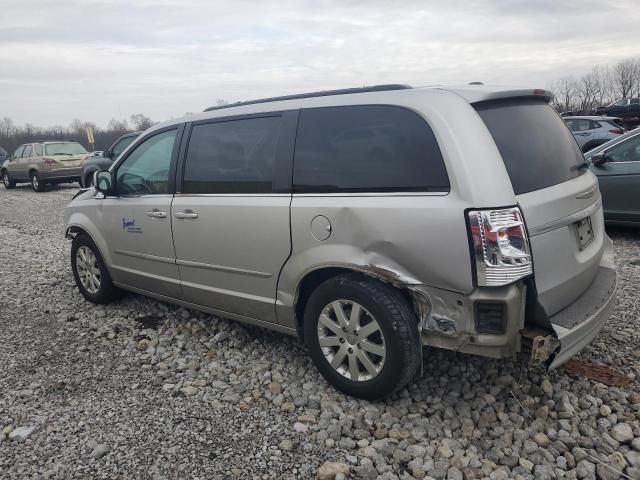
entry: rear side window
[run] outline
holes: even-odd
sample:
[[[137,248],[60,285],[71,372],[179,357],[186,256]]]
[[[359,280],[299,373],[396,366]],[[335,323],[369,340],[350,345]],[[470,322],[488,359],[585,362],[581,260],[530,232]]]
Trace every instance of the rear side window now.
[[[274,173],[274,166],[278,141],[282,119],[281,115],[272,117],[252,118],[195,125],[192,129],[185,161],[182,193],[204,194],[209,193],[271,193]]]
[[[513,99],[478,103],[474,105],[490,132],[499,150],[511,180],[515,194],[521,194],[545,188],[568,181],[586,172],[586,168],[579,168],[584,162],[584,158],[573,136],[561,118],[546,102],[539,100]]]
[[[432,130],[422,118],[410,110],[391,106],[345,106],[305,109],[301,111],[295,150],[293,183],[295,192],[340,192],[449,191],[449,183],[442,155]]]
[[[35,155],[38,156],[42,156],[43,154],[43,149],[42,144],[34,144]]]
[[[32,147],[31,145],[27,145],[24,150],[22,154],[23,159],[24,158],[28,158],[32,156]]]

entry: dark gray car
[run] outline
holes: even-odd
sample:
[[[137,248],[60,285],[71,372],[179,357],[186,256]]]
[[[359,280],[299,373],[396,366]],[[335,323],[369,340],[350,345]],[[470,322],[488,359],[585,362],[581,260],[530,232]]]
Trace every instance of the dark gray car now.
[[[114,161],[142,132],[132,132],[121,136],[106,150],[104,151],[102,156],[87,158],[83,164],[83,167],[81,179],[81,185],[86,188],[92,186],[93,182],[93,174],[98,171],[108,169]]]
[[[585,158],[589,161],[591,170],[598,178],[602,199],[605,219],[608,223],[613,224],[632,226],[640,226],[640,175],[640,128],[628,133],[602,145],[585,154]]]

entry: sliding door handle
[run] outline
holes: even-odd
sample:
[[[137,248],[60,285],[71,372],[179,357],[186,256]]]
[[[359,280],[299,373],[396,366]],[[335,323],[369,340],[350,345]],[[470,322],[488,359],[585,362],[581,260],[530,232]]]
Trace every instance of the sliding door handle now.
[[[198,218],[198,213],[194,212],[191,210],[187,210],[183,211],[179,211],[175,213],[175,217],[179,219],[194,219]]]

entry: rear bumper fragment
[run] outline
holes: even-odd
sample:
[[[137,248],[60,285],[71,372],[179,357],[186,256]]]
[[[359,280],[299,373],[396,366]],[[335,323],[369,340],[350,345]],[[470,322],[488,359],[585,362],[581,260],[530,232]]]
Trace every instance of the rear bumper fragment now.
[[[607,251],[604,256],[595,279],[589,288],[574,302],[550,318],[553,328],[557,335],[560,346],[548,367],[552,369],[561,365],[591,342],[604,326],[611,312],[617,286],[617,274],[612,261],[612,245],[608,245]]]

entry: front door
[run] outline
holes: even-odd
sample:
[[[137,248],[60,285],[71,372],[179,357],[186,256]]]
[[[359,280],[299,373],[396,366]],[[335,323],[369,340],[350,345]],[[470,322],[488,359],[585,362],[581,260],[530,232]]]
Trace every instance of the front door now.
[[[624,222],[640,222],[640,133],[606,150],[606,163],[600,166],[593,166],[593,171],[598,177],[600,189],[602,195],[605,218],[608,220]]]
[[[172,205],[173,229],[177,263],[179,267],[185,300],[226,312],[276,323],[275,308],[276,290],[279,273],[291,250],[289,222],[290,193],[278,193],[276,177],[282,161],[289,162],[284,175],[290,183],[291,175],[290,165],[297,112],[238,118],[233,120],[217,119],[197,123],[192,126],[184,162],[183,180]]]
[[[175,168],[179,139],[179,130],[175,128],[150,135],[133,149],[115,168],[115,194],[99,201],[96,216],[104,231],[112,262],[113,281],[148,292],[175,298],[181,298],[180,278],[176,264],[171,227],[172,178]]]
[[[10,158],[10,161],[7,167],[8,174],[13,180],[22,181],[28,180],[28,179],[24,165],[22,162],[22,155],[24,151],[26,146],[22,145],[16,149]]]

